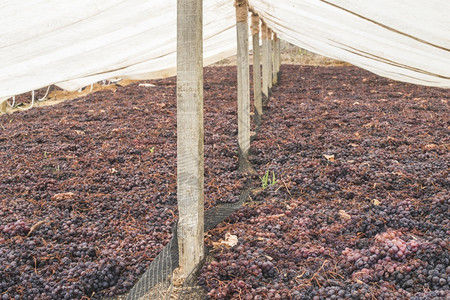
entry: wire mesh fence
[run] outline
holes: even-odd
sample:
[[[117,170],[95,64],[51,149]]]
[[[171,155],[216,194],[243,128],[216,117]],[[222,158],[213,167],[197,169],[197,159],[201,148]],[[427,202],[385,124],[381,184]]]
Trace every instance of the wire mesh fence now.
[[[176,226],[174,226],[174,235],[170,241],[166,246],[155,258],[149,267],[129,293],[126,298],[128,300],[159,299],[172,299],[171,297],[173,286],[173,271],[178,265],[178,249],[176,231]]]
[[[198,265],[182,284],[178,284],[173,275],[174,270],[178,267],[179,259],[177,232],[177,227],[175,223],[173,230],[173,237],[163,250],[154,259],[150,266],[131,290],[125,300],[142,300],[146,299],[159,300],[179,299],[180,300],[195,300],[204,298],[204,291],[197,283],[197,276],[203,264],[203,262]],[[220,204],[206,211],[204,218],[205,223],[204,228],[205,232],[215,227],[234,212],[240,208],[249,196],[250,189],[246,188],[241,194],[238,201],[234,203],[226,203]],[[204,256],[207,257],[207,252]]]

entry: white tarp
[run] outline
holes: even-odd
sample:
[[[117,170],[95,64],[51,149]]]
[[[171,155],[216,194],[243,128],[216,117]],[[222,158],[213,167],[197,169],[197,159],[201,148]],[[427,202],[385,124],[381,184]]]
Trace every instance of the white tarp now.
[[[77,1],[55,0],[43,0],[21,1],[5,0],[0,2],[0,99],[54,84],[69,90],[74,90],[106,78],[149,79],[175,75],[176,69],[176,0],[81,0]],[[395,1],[385,0],[360,1],[356,0],[249,0],[250,4],[280,37],[301,47],[326,56],[349,62],[383,76],[398,80],[432,86],[450,88],[450,0],[399,0]],[[205,65],[235,54],[236,50],[234,0],[204,0],[204,57]]]
[[[319,54],[351,63],[385,77],[412,83],[439,87],[450,88],[450,0],[431,0],[427,1],[415,0],[373,0],[369,1],[351,0],[320,0],[312,1],[284,0],[279,1],[261,0],[249,0],[255,9],[279,35],[283,39]]]

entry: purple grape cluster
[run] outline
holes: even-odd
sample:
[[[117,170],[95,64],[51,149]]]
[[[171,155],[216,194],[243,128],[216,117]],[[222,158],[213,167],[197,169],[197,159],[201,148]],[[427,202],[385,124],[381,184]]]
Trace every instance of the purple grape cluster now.
[[[4,225],[0,225],[0,233],[1,233],[8,237],[19,236],[24,236],[28,234],[30,230],[30,225],[25,222],[25,221],[21,220],[17,220],[17,221]]]

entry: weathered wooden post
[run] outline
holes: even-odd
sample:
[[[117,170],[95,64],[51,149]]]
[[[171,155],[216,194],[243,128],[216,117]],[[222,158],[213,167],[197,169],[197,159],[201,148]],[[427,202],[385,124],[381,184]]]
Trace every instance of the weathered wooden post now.
[[[281,75],[281,62],[282,64],[281,57],[281,41],[277,36],[277,62],[278,60],[277,67],[277,83],[281,82],[280,81]]]
[[[248,159],[250,147],[250,101],[249,78],[249,60],[248,25],[248,5],[247,0],[235,0],[236,14],[237,44],[237,79],[238,101],[238,130],[239,164],[239,172],[254,172]]]
[[[253,82],[255,114],[255,118],[256,124],[260,124],[261,119],[263,112],[262,108],[261,81],[261,71],[260,60],[261,62],[260,53],[259,30],[260,24],[258,15],[253,13],[251,18],[252,22],[251,28],[252,32],[253,52]]]
[[[271,68],[270,63],[269,56],[271,55],[269,51],[270,50],[269,46],[268,33],[268,29],[266,24],[263,20],[262,23],[261,27],[262,43],[262,91],[267,100],[270,96],[269,83],[270,79],[269,78],[270,75],[269,68]]]
[[[177,195],[179,215],[178,228],[178,240],[180,275],[185,279],[203,258],[204,254],[204,149],[203,114],[203,67],[202,0],[177,0]]]
[[[273,83],[275,86],[278,82],[279,70],[279,62],[280,58],[279,53],[279,49],[280,45],[279,40],[276,33],[274,33],[273,36],[273,47],[274,45],[273,52]]]
[[[273,33],[271,29],[268,29],[268,42],[269,48],[268,53],[269,51],[269,79],[269,92],[270,96],[272,94],[273,78],[273,61],[274,63],[273,54],[273,41],[272,37]]]

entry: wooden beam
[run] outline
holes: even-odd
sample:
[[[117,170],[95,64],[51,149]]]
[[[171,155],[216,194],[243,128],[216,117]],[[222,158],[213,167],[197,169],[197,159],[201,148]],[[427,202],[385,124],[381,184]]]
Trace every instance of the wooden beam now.
[[[262,107],[261,74],[261,57],[260,50],[259,33],[260,23],[258,15],[252,13],[252,23],[251,27],[252,31],[253,55],[253,84],[254,98],[255,116],[255,120],[258,125],[260,124],[263,113]]]
[[[269,49],[268,30],[267,26],[265,22],[262,22],[261,28],[262,40],[262,91],[267,100],[270,96],[269,84],[270,78],[269,80],[270,76],[269,68],[271,68],[269,58],[270,54]]]
[[[178,238],[180,275],[184,280],[203,259],[204,255],[204,146],[203,111],[203,67],[202,0],[177,0],[177,7],[177,196],[179,215],[178,228],[177,232]]]
[[[248,5],[247,0],[235,0],[236,14],[237,44],[237,79],[238,101],[238,136],[239,158],[239,171],[241,172],[254,171],[248,159],[250,147],[250,95],[249,72],[249,62],[248,21]]]

